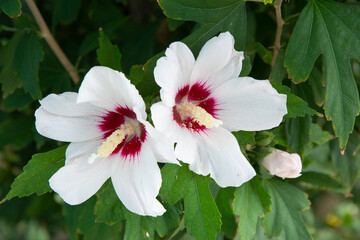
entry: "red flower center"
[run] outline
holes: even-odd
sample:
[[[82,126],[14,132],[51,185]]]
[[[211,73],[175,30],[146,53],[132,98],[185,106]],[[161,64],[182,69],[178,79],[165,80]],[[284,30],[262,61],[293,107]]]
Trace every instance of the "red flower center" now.
[[[175,105],[172,110],[173,110],[173,118],[181,127],[185,127],[192,131],[197,132],[204,131],[209,128],[214,122],[219,121],[214,118],[216,118],[217,104],[214,98],[209,97],[211,93],[210,89],[203,83],[198,82],[190,86],[191,85],[186,85],[180,89],[178,91],[175,98]]]
[[[146,133],[145,126],[136,119],[136,115],[130,108],[117,107],[114,111],[110,112],[103,116],[98,126],[103,133],[104,143],[112,146],[105,149],[110,149],[111,153],[107,154],[110,156],[114,154],[120,153],[122,157],[126,158],[128,157],[132,158],[140,153],[142,144],[146,139],[147,131]],[[117,136],[113,136],[115,132],[119,132],[121,138],[116,139]],[[110,138],[115,138],[115,142],[110,140]]]

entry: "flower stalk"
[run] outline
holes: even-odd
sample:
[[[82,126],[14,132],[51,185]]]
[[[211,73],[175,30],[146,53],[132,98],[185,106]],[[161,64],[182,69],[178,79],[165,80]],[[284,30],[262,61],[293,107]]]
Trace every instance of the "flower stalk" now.
[[[276,20],[277,26],[275,39],[273,53],[273,57],[272,61],[271,66],[274,66],[277,56],[281,47],[281,39],[282,31],[284,23],[282,16],[281,10],[282,0],[278,0],[275,5]]]
[[[36,21],[40,27],[41,33],[44,38],[49,45],[52,50],[61,63],[70,75],[74,84],[77,84],[80,80],[80,78],[75,67],[73,65],[69,60],[51,33],[38,8],[33,0],[25,0]]]

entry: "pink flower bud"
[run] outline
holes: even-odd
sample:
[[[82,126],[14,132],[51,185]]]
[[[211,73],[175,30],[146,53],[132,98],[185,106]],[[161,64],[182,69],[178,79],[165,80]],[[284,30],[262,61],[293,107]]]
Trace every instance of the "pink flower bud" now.
[[[275,175],[280,177],[284,179],[285,178],[296,178],[302,175],[300,173],[302,168],[302,164],[300,156],[296,153],[290,154],[287,152],[276,149],[272,152],[272,153],[265,157],[262,161],[263,166],[269,171],[271,175]]]

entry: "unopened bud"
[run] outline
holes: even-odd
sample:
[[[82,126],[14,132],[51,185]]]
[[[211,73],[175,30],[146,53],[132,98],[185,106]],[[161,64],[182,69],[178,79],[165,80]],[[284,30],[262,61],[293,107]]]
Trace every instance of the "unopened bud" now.
[[[301,176],[302,164],[301,159],[299,155],[295,153],[291,154],[287,152],[276,149],[272,152],[272,153],[266,156],[262,161],[263,166],[269,171],[271,175],[275,175],[280,177],[284,179],[285,178],[296,178],[300,176]]]

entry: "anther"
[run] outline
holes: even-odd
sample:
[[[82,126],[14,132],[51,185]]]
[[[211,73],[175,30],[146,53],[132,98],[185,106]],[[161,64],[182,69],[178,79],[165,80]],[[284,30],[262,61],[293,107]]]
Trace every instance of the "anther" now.
[[[207,128],[218,127],[222,125],[222,121],[217,119],[216,119],[204,109],[189,102],[184,102],[178,105],[178,109],[180,114],[183,119],[190,116],[194,119],[193,120],[206,127]]]
[[[97,150],[97,151],[96,155],[95,153],[90,156],[87,163],[91,164],[99,157],[103,158],[107,157],[116,149],[118,145],[122,143],[126,137],[127,136],[132,135],[136,132],[135,131],[134,127],[130,124],[126,122],[122,124],[120,128],[115,131],[108,137],[106,139]]]

